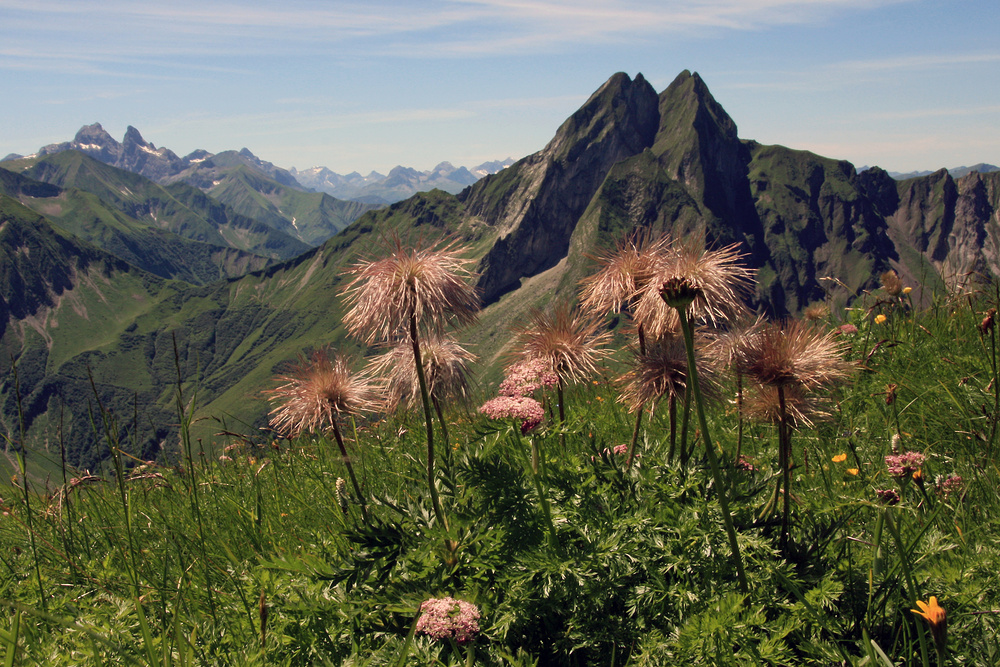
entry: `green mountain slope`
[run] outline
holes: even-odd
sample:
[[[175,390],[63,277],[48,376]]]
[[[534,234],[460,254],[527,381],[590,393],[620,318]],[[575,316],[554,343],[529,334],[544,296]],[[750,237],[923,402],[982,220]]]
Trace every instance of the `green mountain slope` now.
[[[184,238],[223,247],[228,247],[275,259],[287,259],[307,250],[308,246],[261,223],[240,215],[201,195],[192,187],[180,183],[166,188],[135,173],[110,166],[78,151],[63,151],[42,157],[3,163],[4,168],[15,170],[27,177],[63,188],[75,188],[95,195],[106,205],[152,228],[170,231]]]
[[[161,277],[201,284],[263,268],[271,262],[268,258],[232,248],[195,241],[135,219],[108,205],[95,195],[75,188],[64,189],[32,180],[22,175],[0,169],[0,192],[17,198],[20,202],[59,226],[63,230],[86,242],[91,243],[125,261]]]
[[[373,208],[370,204],[337,200],[324,193],[308,193],[282,184],[243,164],[239,164],[219,175],[207,190],[207,194],[240,214],[260,221],[311,246],[316,246],[339,232],[364,212]]]

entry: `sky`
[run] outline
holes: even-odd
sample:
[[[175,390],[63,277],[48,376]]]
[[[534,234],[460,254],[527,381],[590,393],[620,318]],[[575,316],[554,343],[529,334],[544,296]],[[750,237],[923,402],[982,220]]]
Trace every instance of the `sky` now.
[[[0,0],[0,155],[33,153],[43,145],[70,140],[81,126],[98,122],[120,142],[130,124],[149,142],[183,155],[201,148],[214,153],[243,147],[283,168],[325,166],[339,173],[387,171],[398,164],[425,171],[444,161],[468,168],[487,161],[523,157],[544,148],[562,122],[614,73],[641,74],[660,92],[683,70],[697,72],[736,123],[740,137],[902,172],[1000,162],[1000,4],[995,0],[493,0],[305,0],[222,2],[214,0]]]

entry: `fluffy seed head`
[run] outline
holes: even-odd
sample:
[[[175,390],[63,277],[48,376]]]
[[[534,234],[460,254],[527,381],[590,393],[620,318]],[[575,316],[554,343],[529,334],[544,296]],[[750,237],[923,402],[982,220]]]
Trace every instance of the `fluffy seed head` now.
[[[631,306],[632,302],[654,276],[657,265],[662,261],[673,243],[669,235],[654,239],[634,236],[621,241],[614,249],[594,256],[599,268],[596,272],[580,281],[581,288],[580,293],[581,305],[585,310],[598,314],[603,314],[619,312]]]
[[[378,409],[379,404],[376,398],[378,387],[366,374],[352,374],[345,359],[339,355],[331,356],[327,349],[319,349],[308,358],[300,358],[292,373],[276,377],[279,386],[265,392],[276,406],[271,412],[270,424],[274,429],[295,437],[306,431],[321,430],[330,426],[339,414],[349,415]]]
[[[785,395],[785,415],[790,425],[812,427],[815,421],[831,417],[831,401],[825,396],[807,392],[797,386],[782,387]],[[762,422],[776,424],[781,420],[780,400],[778,394],[778,387],[767,385],[754,385],[744,397],[744,410],[750,419]]]
[[[658,260],[654,275],[636,301],[634,319],[654,337],[679,329],[679,323],[675,309],[667,305],[665,298],[676,298],[679,305],[688,304],[686,313],[690,319],[704,321],[717,326],[745,312],[744,298],[749,294],[754,272],[741,264],[743,257],[735,244],[716,250],[707,250],[702,246],[689,242],[672,246],[669,252],[662,253]],[[662,288],[666,285],[669,289],[664,293]]]
[[[678,398],[684,394],[688,381],[688,365],[686,348],[682,337],[677,335],[663,337],[649,344],[645,354],[636,354],[630,369],[617,380],[623,390],[618,399],[633,413],[646,404],[654,405],[664,397]],[[715,397],[716,374],[713,367],[706,363],[701,337],[696,340],[696,362],[698,366],[699,384],[704,396],[709,399]]]
[[[420,352],[429,396],[439,399],[466,396],[469,385],[470,364],[476,357],[447,334],[433,334],[422,339]],[[421,401],[418,377],[411,342],[403,340],[385,352],[373,358],[368,367],[374,375],[384,378],[386,382],[386,401],[389,410],[404,401],[412,408]]]
[[[735,358],[737,370],[763,384],[773,386],[793,386],[808,390],[831,384],[850,376],[856,366],[844,359],[844,348],[833,332],[825,333],[817,328],[798,321],[790,321],[783,324],[768,322],[763,323],[741,340],[737,347]]]
[[[390,244],[388,255],[381,259],[359,261],[348,270],[353,277],[342,293],[349,308],[343,322],[349,332],[370,344],[378,340],[390,340],[407,327],[411,316],[416,317],[419,325],[433,331],[441,331],[449,320],[459,324],[467,324],[475,321],[480,301],[473,284],[474,273],[470,269],[473,260],[463,259],[455,243],[426,247],[419,245],[405,248],[398,238]]]
[[[563,303],[550,312],[536,310],[532,313],[529,323],[517,332],[517,343],[520,349],[519,360],[524,361],[536,360],[542,362],[547,370],[556,374],[564,381],[578,382],[597,372],[597,364],[610,353],[601,347],[610,339],[610,332],[600,330],[600,323],[571,310]]]

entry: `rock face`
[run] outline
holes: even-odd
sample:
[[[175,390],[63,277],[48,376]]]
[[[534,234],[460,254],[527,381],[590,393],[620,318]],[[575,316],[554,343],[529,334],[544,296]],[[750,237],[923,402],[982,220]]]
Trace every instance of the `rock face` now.
[[[858,174],[852,164],[778,146],[766,146],[739,139],[735,122],[716,101],[699,75],[684,71],[658,96],[640,74],[633,80],[621,73],[614,75],[566,121],[546,148],[479,182],[459,195],[467,219],[490,226],[498,237],[481,262],[479,285],[486,303],[494,302],[529,278],[567,259],[582,263],[589,249],[641,228],[703,238],[710,247],[739,243],[749,265],[758,270],[757,306],[775,315],[793,314],[820,300],[845,301],[878,284],[879,274],[892,267],[913,283],[950,281],[974,271],[998,274],[1000,172],[971,172],[957,181],[945,170],[898,183],[877,166]]]
[[[479,287],[487,304],[519,285],[521,278],[535,274],[552,266],[567,254],[571,235],[575,225],[613,165],[643,151],[652,144],[658,125],[657,97],[655,91],[640,74],[633,80],[620,72],[602,86],[586,103],[561,126],[555,136],[543,150],[517,163],[498,174],[485,178],[461,195],[469,214],[480,218],[499,232],[499,238],[482,262]]]

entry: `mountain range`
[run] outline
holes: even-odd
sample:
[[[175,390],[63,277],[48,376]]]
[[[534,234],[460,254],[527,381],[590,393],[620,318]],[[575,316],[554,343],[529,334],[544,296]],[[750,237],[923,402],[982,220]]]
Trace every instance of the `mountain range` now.
[[[484,176],[497,172],[513,163],[512,159],[486,162],[470,169],[443,162],[431,170],[421,171],[401,166],[394,167],[387,176],[373,171],[367,177],[355,172],[342,176],[323,166],[299,171],[293,167],[287,170],[260,159],[247,148],[215,154],[199,149],[183,157],[164,147],[159,148],[145,140],[135,127],[128,126],[122,142],[118,142],[98,123],[82,126],[72,141],[43,146],[30,158],[70,151],[80,151],[106,164],[139,174],[162,185],[182,180],[210,193],[226,176],[228,171],[241,165],[285,187],[302,191],[325,193],[335,198],[379,206],[402,200],[418,192],[439,189],[455,194]],[[9,154],[2,161],[24,159],[23,155]]]
[[[704,238],[709,246],[737,243],[758,276],[752,304],[775,317],[796,314],[815,302],[842,305],[878,285],[878,274],[893,267],[918,299],[977,273],[1000,275],[1000,172],[971,171],[958,179],[946,170],[898,182],[877,166],[859,172],[848,162],[738,137],[737,127],[698,74],[684,71],[659,94],[641,75],[615,74],[560,126],[546,147],[454,194],[434,189],[367,213],[317,247],[249,273],[200,285],[159,277],[66,230],[35,204],[60,184],[29,177],[34,166],[54,156],[32,158],[0,196],[0,248],[5,253],[0,286],[0,363],[14,359],[18,374],[7,372],[0,387],[0,418],[9,438],[19,438],[21,414],[27,439],[43,463],[64,443],[74,465],[97,466],[104,456],[89,419],[95,395],[113,418],[115,430],[142,457],[177,455],[175,400],[179,377],[185,397],[197,396],[197,435],[210,448],[213,432],[238,429],[257,439],[269,409],[261,394],[278,371],[306,349],[326,344],[361,351],[343,332],[341,292],[346,267],[361,257],[377,256],[386,238],[459,240],[477,263],[484,308],[478,323],[462,334],[488,369],[502,357],[512,327],[533,308],[574,296],[578,280],[591,270],[593,253],[638,230]]]

